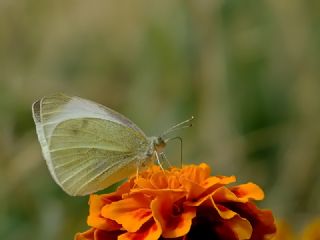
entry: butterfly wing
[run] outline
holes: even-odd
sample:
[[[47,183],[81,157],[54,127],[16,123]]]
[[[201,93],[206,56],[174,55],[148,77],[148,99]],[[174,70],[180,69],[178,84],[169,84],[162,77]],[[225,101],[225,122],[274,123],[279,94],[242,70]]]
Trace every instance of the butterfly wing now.
[[[71,97],[61,94],[56,94],[41,99],[33,104],[33,116],[36,126],[39,141],[50,172],[55,181],[70,195],[85,195],[103,189],[135,172],[138,161],[145,157],[145,153],[150,145],[144,133],[132,122],[120,114],[108,108],[88,100],[77,97]]]

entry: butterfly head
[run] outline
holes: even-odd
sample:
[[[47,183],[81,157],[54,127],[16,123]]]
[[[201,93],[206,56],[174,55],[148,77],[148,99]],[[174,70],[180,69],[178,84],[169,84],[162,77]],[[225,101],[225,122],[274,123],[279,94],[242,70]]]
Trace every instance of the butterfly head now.
[[[158,153],[162,152],[166,145],[166,140],[165,140],[160,136],[158,137],[154,137],[153,140],[153,144],[154,150],[158,152]]]

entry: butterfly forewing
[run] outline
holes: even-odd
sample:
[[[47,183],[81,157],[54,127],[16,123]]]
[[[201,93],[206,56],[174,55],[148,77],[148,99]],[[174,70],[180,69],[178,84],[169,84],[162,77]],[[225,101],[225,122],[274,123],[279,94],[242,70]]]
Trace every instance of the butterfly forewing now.
[[[145,156],[150,144],[143,132],[133,123],[125,117],[114,111],[93,102],[76,97],[69,97],[61,94],[57,94],[50,97],[46,97],[33,104],[33,115],[36,125],[39,140],[50,171],[56,182],[70,195],[85,195],[105,188],[110,185],[133,173],[137,165],[137,161]]]

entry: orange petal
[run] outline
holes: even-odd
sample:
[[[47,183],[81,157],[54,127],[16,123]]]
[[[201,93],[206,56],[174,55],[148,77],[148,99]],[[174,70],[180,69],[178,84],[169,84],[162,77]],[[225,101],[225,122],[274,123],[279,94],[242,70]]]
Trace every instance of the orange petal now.
[[[215,204],[213,201],[214,207],[217,211],[220,217],[224,219],[230,219],[237,215],[238,214],[233,211],[222,205],[218,204]]]
[[[183,236],[187,234],[191,228],[192,220],[196,215],[196,208],[192,207],[183,206],[182,203],[177,203],[176,200],[170,196],[159,196],[151,202],[151,207],[153,214],[154,218],[158,220],[161,225],[162,229],[162,236],[166,238],[175,238]]]
[[[301,239],[308,240],[315,240],[320,239],[320,219],[319,217],[315,219],[306,227],[305,228],[302,233]]]
[[[210,176],[210,166],[204,163],[199,164],[201,165],[194,165],[184,166],[181,171],[181,175],[194,182],[200,183]]]
[[[214,239],[221,239],[236,240],[240,240],[251,239],[252,231],[252,227],[249,221],[243,218],[241,218],[238,214],[231,219],[226,220],[220,219],[222,220],[217,219],[213,222],[212,223],[212,230],[214,235]],[[208,209],[206,214],[207,214],[211,211],[209,210]],[[260,240],[264,239],[263,236]],[[201,234],[201,231],[200,233],[197,234]],[[207,227],[210,228],[210,226]]]
[[[94,240],[117,240],[119,235],[123,233],[122,231],[105,231],[97,229],[96,230],[94,234]]]
[[[190,199],[192,200],[186,201],[184,203],[185,206],[190,206],[197,207],[201,205],[205,202],[209,200],[211,201],[210,199],[211,196],[209,195],[205,195],[205,196],[200,198],[196,200]],[[208,205],[212,205],[210,201],[210,204]]]
[[[151,219],[143,225],[137,232],[128,232],[123,234],[118,237],[118,240],[157,240],[160,238],[162,230],[160,224],[155,220]]]
[[[194,201],[187,201],[186,200],[185,205],[190,206],[199,206],[203,204],[212,206],[213,204],[215,207],[215,202],[220,203],[218,202],[232,201],[236,201],[234,202],[242,201],[238,199],[235,194],[225,187],[220,187],[220,188],[216,190],[212,193],[204,196]],[[204,204],[206,201],[208,204]]]
[[[105,199],[102,195],[91,194],[93,195],[90,195],[89,202],[90,207],[89,212],[91,214],[96,215],[100,214],[101,208],[105,205],[110,203],[111,201],[109,199]]]
[[[264,193],[261,188],[257,185],[249,182],[250,183],[245,184],[237,185],[239,186],[231,187],[230,189],[237,197],[246,201],[250,200],[248,199],[258,200],[262,200],[264,197]]]
[[[225,202],[246,202],[249,200],[245,198],[239,198],[229,189],[225,187],[221,187],[215,191],[212,195],[212,197],[215,202],[220,202],[218,203]]]
[[[251,238],[251,240],[260,240],[262,235],[263,236],[267,236],[269,237],[276,233],[276,228],[273,216],[271,211],[269,210],[265,210],[257,208],[254,204],[250,202],[244,203],[239,203],[233,202],[235,203],[228,203],[228,207],[232,210],[238,213],[242,217],[248,220],[252,226],[253,228],[253,232]]]
[[[159,172],[155,173],[151,176],[150,181],[150,182],[153,186],[155,188],[159,189],[163,189],[168,188],[168,179],[166,175],[165,176],[164,172]]]
[[[207,178],[202,184],[204,187],[209,188],[214,187],[218,188],[218,187],[226,185],[232,183],[236,181],[236,177],[234,176],[214,176]]]
[[[168,188],[172,189],[176,189],[180,187],[180,183],[178,177],[175,175],[170,175],[172,176],[168,176]]]
[[[184,205],[187,206],[193,206],[197,207],[201,205],[202,206],[213,207],[222,219],[230,219],[236,215],[237,215],[237,213],[222,205],[218,203],[217,202],[216,204],[211,195],[208,195],[204,197],[199,199],[199,200],[191,202],[185,202]]]
[[[131,188],[133,187],[135,183],[133,178],[130,179],[118,187],[115,193],[116,194],[121,197],[124,194],[129,193]]]
[[[191,199],[190,200],[198,198],[206,189],[196,182],[194,182],[183,176],[182,175],[179,179],[179,181],[185,190],[186,190],[187,194],[187,200]]]
[[[159,195],[174,195],[185,196],[186,194],[185,190],[183,189],[133,189],[132,188],[131,193],[138,193],[148,195],[154,197],[155,197]]]
[[[127,231],[132,232],[136,231],[146,222],[153,216],[149,207],[150,200],[141,194],[135,194],[127,198],[110,204],[103,207],[101,212],[102,216],[113,220],[122,225]]]
[[[203,195],[210,194],[217,189],[228,184],[235,182],[236,180],[235,176],[214,176],[207,178],[202,184],[202,185],[205,189],[206,187],[206,191],[203,194]]]
[[[111,231],[115,230],[120,229],[121,226],[114,221],[109,219],[107,219],[101,216],[101,209],[106,205],[110,203],[111,201],[105,198],[104,199],[104,195],[95,195],[95,194],[90,196],[89,202],[90,206],[89,215],[87,219],[87,224],[92,227],[103,230]]]
[[[144,189],[144,188],[151,189],[155,187],[151,184],[149,180],[142,177],[139,177],[135,179],[135,183],[137,186],[138,187]]]
[[[94,236],[95,228],[90,228],[90,229],[82,233],[77,233],[74,238],[74,240],[94,240]]]
[[[285,221],[281,220],[279,222],[278,220],[276,224],[277,230],[276,235],[271,239],[273,240],[293,240],[294,238],[294,234],[290,225],[288,225]],[[306,239],[312,240],[310,239],[315,239],[317,238],[312,238],[308,237],[310,238],[300,238],[298,239],[303,239],[308,240]]]
[[[193,182],[182,177],[180,177],[180,181],[183,186],[186,190],[188,192],[187,199],[190,200],[196,199],[200,197],[205,197],[205,195],[210,195],[214,191],[219,188],[225,185],[233,182],[236,180],[234,176],[228,177],[217,177],[213,176],[215,177],[210,177],[208,178],[200,184]]]
[[[236,239],[241,240],[250,239],[250,238],[252,234],[252,227],[249,221],[243,218],[241,218],[238,214],[231,219],[227,221],[226,222],[226,223],[238,238]]]

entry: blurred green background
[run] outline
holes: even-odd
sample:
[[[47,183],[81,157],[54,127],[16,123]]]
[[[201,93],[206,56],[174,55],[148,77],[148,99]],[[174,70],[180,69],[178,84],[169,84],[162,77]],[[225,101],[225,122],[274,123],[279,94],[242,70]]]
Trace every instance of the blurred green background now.
[[[212,165],[212,174],[237,175],[239,182],[253,181],[263,187],[267,196],[261,206],[271,208],[277,217],[286,219],[298,229],[320,212],[320,96],[320,1],[279,0],[151,1],[81,1],[0,0],[0,235],[0,239],[14,240],[25,239],[72,239],[75,232],[86,230],[87,197],[68,197],[53,181],[41,155],[31,114],[31,103],[44,95],[61,92],[90,99],[110,107],[126,115],[145,131],[147,135],[157,135],[170,126],[195,115],[194,127],[177,133],[184,138],[184,163],[206,162]],[[172,142],[168,148],[168,156],[172,163],[179,159],[179,144]]]

